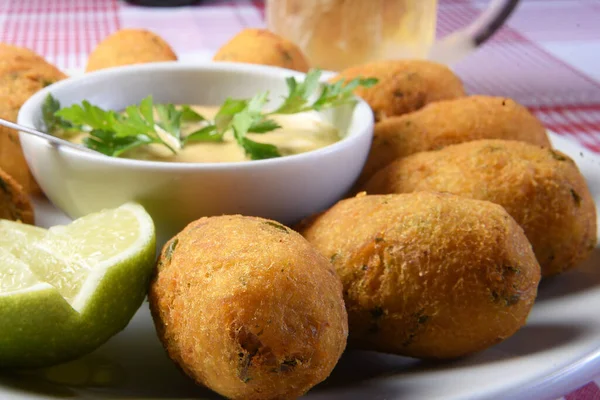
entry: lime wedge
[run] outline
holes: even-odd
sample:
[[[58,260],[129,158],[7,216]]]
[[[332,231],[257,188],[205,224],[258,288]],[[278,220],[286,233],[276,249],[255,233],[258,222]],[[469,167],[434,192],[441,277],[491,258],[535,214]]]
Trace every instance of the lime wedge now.
[[[46,289],[51,287],[50,285],[39,281],[35,275],[31,271],[28,266],[8,251],[0,247],[0,293],[12,293],[19,292],[21,290],[31,290],[31,288],[40,289]]]
[[[0,248],[7,250],[16,254],[20,254],[21,251],[27,248],[30,244],[39,240],[47,233],[45,229],[30,225],[6,220],[0,220]]]
[[[73,359],[92,351],[126,326],[143,301],[154,265],[155,249],[155,233],[153,221],[141,206],[131,203],[112,210],[108,210],[81,218],[66,226],[59,226],[46,230],[10,221],[0,221],[0,367],[29,367],[50,365]]]

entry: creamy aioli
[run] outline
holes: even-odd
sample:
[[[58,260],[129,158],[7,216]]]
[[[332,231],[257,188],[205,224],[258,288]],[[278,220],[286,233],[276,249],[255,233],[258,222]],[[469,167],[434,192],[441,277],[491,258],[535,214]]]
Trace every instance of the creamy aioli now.
[[[276,146],[282,156],[297,154],[314,150],[330,145],[340,140],[339,130],[328,122],[324,121],[317,112],[305,112],[291,115],[275,115],[271,118],[279,124],[281,128],[271,132],[261,134],[249,133],[247,137],[257,142],[268,143]],[[153,144],[131,150],[123,155],[123,157],[142,160],[148,160],[172,162],[236,162],[249,160],[241,146],[235,141],[232,132],[226,132],[223,142],[199,142],[187,143],[176,155],[163,145]],[[220,107],[202,106],[191,106],[192,109],[208,119],[213,119]],[[205,126],[203,122],[182,123],[181,129],[183,137]],[[80,134],[70,140],[80,143],[86,134]]]

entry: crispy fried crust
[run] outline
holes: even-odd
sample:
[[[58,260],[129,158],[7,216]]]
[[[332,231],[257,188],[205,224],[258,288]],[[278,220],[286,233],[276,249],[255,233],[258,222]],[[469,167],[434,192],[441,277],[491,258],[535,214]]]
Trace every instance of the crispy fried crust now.
[[[139,29],[122,29],[105,38],[102,42],[101,41],[89,56],[85,72],[89,72],[106,68],[128,65],[154,62],[173,61],[177,60],[177,57],[173,50],[167,42],[159,36],[147,30]]]
[[[67,77],[55,67],[47,62],[43,58],[32,51],[27,49],[0,43],[0,117],[16,123],[19,110],[25,101],[35,93],[44,87]],[[36,194],[41,192],[39,187],[30,172],[22,151],[17,132],[0,126],[0,167],[17,181],[28,194]]]
[[[29,224],[34,224],[34,213],[33,208],[28,196],[21,185],[15,181],[12,177],[0,169],[0,219],[5,219],[15,221],[20,221]]]
[[[332,79],[333,82],[340,79],[349,80],[358,77],[369,78],[374,77],[380,81],[372,88],[358,88],[355,93],[366,101],[373,110],[377,121],[411,112],[419,109],[432,102],[461,97],[465,95],[464,89],[461,81],[450,69],[443,65],[427,61],[417,60],[390,60],[386,61],[379,61],[348,68]]]
[[[218,50],[213,59],[215,61],[225,61],[267,65],[285,68],[303,72],[309,71],[309,65],[301,50],[292,42],[273,33],[264,29],[244,29]]]
[[[449,145],[482,139],[497,139],[522,141],[542,146],[551,147],[546,130],[539,120],[523,106],[508,98],[485,96],[470,96],[462,98],[432,103],[418,111],[389,119],[376,124],[373,141],[368,159],[359,180],[359,184],[363,183],[377,171],[396,159],[423,151],[437,150]]]
[[[164,246],[149,293],[150,304],[158,334],[170,356],[190,377],[229,398],[240,399],[269,399],[298,397],[328,376],[344,350],[348,331],[340,281],[329,262],[297,233],[275,222],[254,217],[225,216],[199,219],[191,224]]]
[[[462,198],[454,195],[422,192],[398,195],[361,196],[341,201],[329,210],[305,224],[300,233],[332,262],[342,280],[350,327],[349,345],[363,349],[370,349],[413,357],[437,359],[454,358],[482,350],[514,334],[525,322],[534,302],[540,277],[540,268],[522,230],[503,208],[493,203]]]
[[[544,276],[554,275],[574,267],[589,256],[596,244],[596,212],[594,203],[584,178],[573,161],[567,156],[555,150],[516,141],[482,140],[450,146],[436,152],[423,152],[395,161],[374,175],[363,188],[369,193],[403,193],[417,191],[442,191],[482,200],[487,200],[502,205],[523,228],[533,247]]]

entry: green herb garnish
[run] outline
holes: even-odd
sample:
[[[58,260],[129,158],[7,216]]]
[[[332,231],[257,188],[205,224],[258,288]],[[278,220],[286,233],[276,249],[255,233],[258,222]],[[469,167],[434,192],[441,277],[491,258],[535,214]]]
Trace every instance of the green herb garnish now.
[[[187,105],[183,105],[181,109],[181,121],[184,122],[198,122],[206,120],[206,118],[205,118]]]
[[[60,109],[60,103],[49,94],[42,108],[43,116],[48,133],[64,137],[66,132],[85,132],[83,144],[89,148],[110,156],[118,157],[135,148],[152,144],[158,144],[166,147],[175,154],[188,144],[196,142],[221,142],[226,132],[232,132],[236,141],[250,159],[255,160],[272,158],[282,156],[275,145],[254,141],[248,137],[247,133],[262,134],[282,128],[270,117],[277,114],[292,114],[310,111],[316,111],[354,103],[353,90],[360,86],[370,87],[377,83],[377,79],[365,79],[357,78],[347,82],[339,81],[333,84],[320,84],[321,71],[312,69],[301,83],[293,77],[286,78],[288,93],[279,107],[267,113],[264,108],[269,98],[269,92],[260,93],[250,99],[228,99],[222,104],[213,120],[209,120],[186,105],[179,107],[172,104],[154,104],[151,96],[142,100],[139,105],[128,106],[123,113],[103,109],[86,101]],[[205,125],[196,131],[184,136],[181,129],[182,123],[197,122]]]
[[[248,156],[254,160],[272,158],[281,156],[275,146],[270,144],[258,143],[246,137],[246,135],[252,127],[264,119],[262,110],[268,99],[268,92],[264,92],[253,97],[242,110],[233,116],[231,123],[233,130],[234,136],[239,145],[243,148]]]
[[[75,126],[71,123],[64,120],[56,114],[60,107],[60,103],[56,99],[49,95],[42,106],[42,115],[47,128],[49,132],[63,136],[67,136],[65,133],[71,130],[79,130],[79,127]]]
[[[311,70],[307,75],[304,81],[299,83],[292,77],[287,78],[288,94],[281,106],[275,110],[272,114],[291,114],[315,110],[317,111],[355,102],[354,101],[353,92],[358,86],[371,87],[377,83],[377,79],[373,78],[356,78],[348,82],[340,80],[333,84],[323,84],[322,89],[318,97],[311,104],[310,99],[316,95],[319,88],[319,80],[322,73],[318,70]]]

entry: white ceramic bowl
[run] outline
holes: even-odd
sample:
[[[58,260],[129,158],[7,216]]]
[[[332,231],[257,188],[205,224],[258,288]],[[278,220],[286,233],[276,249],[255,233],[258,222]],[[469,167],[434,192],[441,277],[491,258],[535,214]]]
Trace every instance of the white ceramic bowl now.
[[[273,159],[231,163],[171,163],[112,158],[63,147],[57,148],[36,137],[21,133],[20,137],[25,156],[34,176],[49,199],[72,218],[132,201],[141,203],[153,217],[162,240],[171,236],[190,222],[203,216],[227,214],[238,214],[267,217],[288,224],[331,206],[352,186],[366,160],[372,136],[373,118],[370,108],[361,100],[352,111],[348,106],[328,111],[323,116],[344,132],[344,137],[337,143],[315,151]],[[285,78],[291,76],[302,78],[303,74],[279,68],[229,63],[209,63],[201,65],[185,65],[174,62],[121,67],[87,74],[56,83],[35,94],[21,108],[18,118],[20,124],[44,130],[41,107],[49,92],[65,106],[87,100],[104,108],[119,110],[151,94],[156,102],[219,105],[228,97],[247,98],[268,89],[275,104],[287,93]]]

